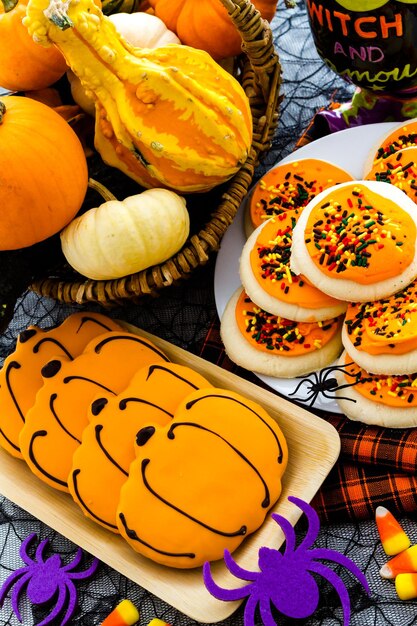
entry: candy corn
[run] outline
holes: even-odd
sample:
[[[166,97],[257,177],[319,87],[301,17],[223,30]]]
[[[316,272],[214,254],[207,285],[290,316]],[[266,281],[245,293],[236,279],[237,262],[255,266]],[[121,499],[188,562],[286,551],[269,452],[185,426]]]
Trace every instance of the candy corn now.
[[[395,579],[395,583],[396,591],[398,595],[401,600],[409,600],[417,597],[417,573],[399,573]]]
[[[383,578],[392,579],[401,573],[408,573],[417,572],[417,545],[414,545],[400,553],[386,563],[380,570],[380,574]]]
[[[376,522],[382,545],[386,554],[390,556],[394,556],[410,547],[410,540],[398,522],[390,512],[384,506],[378,506],[376,510]]]
[[[102,623],[101,626],[132,626],[139,621],[139,613],[138,611],[131,601],[126,599],[120,602],[117,606],[108,616]]]
[[[148,625],[149,626],[169,626],[171,625],[157,618],[155,618],[150,621]]]

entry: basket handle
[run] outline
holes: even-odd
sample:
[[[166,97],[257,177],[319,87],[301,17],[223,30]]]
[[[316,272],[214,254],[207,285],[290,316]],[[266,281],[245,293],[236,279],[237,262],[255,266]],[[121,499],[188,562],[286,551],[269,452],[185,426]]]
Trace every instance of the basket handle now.
[[[265,113],[258,121],[258,127],[255,131],[256,139],[262,152],[270,147],[271,136],[270,129],[277,124],[271,121],[277,116],[277,111],[282,98],[280,91],[282,80],[282,72],[278,54],[274,46],[272,32],[268,21],[263,19],[259,11],[250,0],[218,0],[223,4],[242,39],[242,50],[245,54],[255,76],[255,81],[259,89],[258,93],[248,93],[248,97],[256,102],[261,97],[266,105]]]
[[[262,91],[266,98],[270,90],[270,83],[269,76],[279,64],[278,56],[273,44],[273,38],[271,29],[268,21],[263,19],[259,11],[250,0],[219,0],[226,9],[231,19],[241,36],[242,40],[242,51],[246,53],[257,76]]]

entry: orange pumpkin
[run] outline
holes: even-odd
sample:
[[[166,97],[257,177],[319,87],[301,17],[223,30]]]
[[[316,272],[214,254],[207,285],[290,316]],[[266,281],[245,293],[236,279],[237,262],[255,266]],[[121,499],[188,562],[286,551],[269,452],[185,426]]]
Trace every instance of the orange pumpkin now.
[[[18,91],[42,89],[51,85],[63,76],[67,68],[66,62],[62,54],[54,45],[47,48],[35,43],[21,22],[26,13],[26,4],[19,3],[15,8],[8,12],[0,14],[0,85],[6,89]]]
[[[241,36],[233,24],[225,8],[219,0],[168,0],[149,0],[150,6],[154,9],[155,15],[162,19],[168,28],[176,33],[183,44],[207,51],[216,60],[240,54],[241,50]],[[263,18],[269,21],[274,17],[278,0],[252,0],[253,5],[260,11]]]
[[[86,158],[80,141],[72,129],[59,114],[45,104],[26,97],[9,95],[0,98],[0,191],[1,197],[0,250],[10,250],[26,247],[45,239],[61,230],[74,217],[81,207],[88,186],[88,174]]]

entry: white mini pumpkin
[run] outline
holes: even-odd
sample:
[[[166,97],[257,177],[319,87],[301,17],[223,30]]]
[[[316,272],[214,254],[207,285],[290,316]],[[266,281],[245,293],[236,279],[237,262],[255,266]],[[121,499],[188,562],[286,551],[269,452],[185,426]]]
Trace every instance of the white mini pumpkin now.
[[[74,219],[61,233],[61,244],[63,253],[67,261],[76,271],[90,279],[99,280],[119,278],[142,270],[165,261],[178,251],[184,244],[189,234],[190,224],[185,199],[172,191],[160,188],[153,188],[129,197],[122,201],[110,200]],[[95,181],[90,181],[90,187],[94,187]],[[95,187],[100,191],[101,184]]]

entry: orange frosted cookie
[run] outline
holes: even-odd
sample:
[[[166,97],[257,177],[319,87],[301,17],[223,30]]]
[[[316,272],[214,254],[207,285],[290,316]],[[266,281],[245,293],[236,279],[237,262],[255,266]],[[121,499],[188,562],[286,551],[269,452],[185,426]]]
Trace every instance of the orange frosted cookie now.
[[[412,121],[401,122],[391,131],[385,134],[371,151],[365,165],[365,172],[369,170],[377,160],[391,159],[392,155],[403,149],[417,145],[417,120]]]
[[[337,300],[319,290],[301,274],[297,276],[290,268],[292,233],[296,223],[302,212],[298,209],[293,209],[268,220],[262,224],[250,235],[243,248],[239,267],[241,282],[250,299],[265,311],[297,321],[308,322],[324,320],[337,316],[345,311],[347,304],[341,300]]]
[[[413,146],[396,152],[389,157],[376,161],[372,168],[364,177],[367,180],[374,180],[391,184],[403,191],[409,197],[415,202],[417,201],[417,146]]]
[[[317,288],[334,297],[356,302],[373,300],[389,296],[412,282],[417,275],[417,258],[416,235],[417,214],[415,203],[397,187],[376,181],[358,181],[354,183],[343,183],[324,192],[314,199],[303,212],[294,228],[291,261],[291,269],[297,274],[304,274]]]
[[[148,364],[170,361],[156,346],[146,339],[127,332],[113,331],[104,334],[90,342],[83,353],[72,361],[63,357],[55,358],[42,368],[43,385],[38,392],[34,404],[27,414],[25,424],[20,434],[19,441],[22,454],[26,462],[34,474],[50,485],[63,491],[68,491],[67,480],[71,468],[73,454],[81,442],[82,433],[88,422],[88,411],[91,403],[99,393],[106,392],[114,395],[121,392],[126,387],[137,370]]]
[[[19,445],[19,435],[25,421],[25,417],[35,400],[36,394],[43,382],[41,371],[42,367],[54,356],[63,356],[72,359],[79,355],[90,340],[97,336],[109,331],[120,329],[120,325],[105,315],[87,312],[78,312],[69,316],[58,326],[44,330],[36,326],[30,326],[19,334],[15,350],[5,359],[4,364],[0,372],[0,445],[15,457],[22,458]]]
[[[340,368],[335,373],[339,387],[336,391],[336,399],[342,411],[351,419],[369,424],[392,428],[405,428],[417,426],[417,373],[398,375],[371,374],[355,363],[349,354],[345,351],[340,358],[339,363]]]
[[[359,366],[370,372],[385,374],[408,374],[417,371],[417,282],[413,281],[406,288],[387,298],[365,303],[353,303],[348,306],[342,332],[342,340],[345,348]]]
[[[208,388],[212,385],[202,376],[190,368],[172,363],[158,363],[147,366],[136,373],[126,389],[116,396],[105,395],[97,398],[92,403],[88,426],[83,431],[81,444],[76,450],[72,459],[72,467],[68,481],[69,490],[75,501],[87,516],[113,532],[118,532],[116,521],[116,512],[119,501],[121,488],[127,478],[130,464],[135,458],[135,441],[138,431],[149,424],[165,425],[170,422],[180,402],[189,394],[199,388]]]
[[[259,528],[268,512],[281,494],[281,479],[287,464],[288,451],[284,436],[276,423],[260,405],[236,393],[220,389],[197,391],[188,396],[179,406],[171,423],[165,426],[151,425],[139,431],[136,441],[136,460],[131,464],[128,478],[122,487],[118,515],[119,531],[134,550],[151,559],[168,566],[180,568],[192,568],[223,557],[224,549],[235,550],[245,537]]]
[[[320,159],[306,158],[280,164],[269,171],[260,179],[250,194],[245,217],[245,230],[248,235],[267,219],[279,215],[284,211],[296,209],[301,209],[307,205],[309,201],[325,189],[338,183],[353,180],[352,176],[346,171],[331,163]]]
[[[222,317],[220,331],[222,340],[229,358],[238,365],[252,371],[276,377],[289,378],[309,373],[328,365],[336,359],[342,350],[341,334],[342,316],[325,321],[312,323],[296,322],[269,314],[253,303],[248,297],[242,288],[238,288],[228,302]]]

